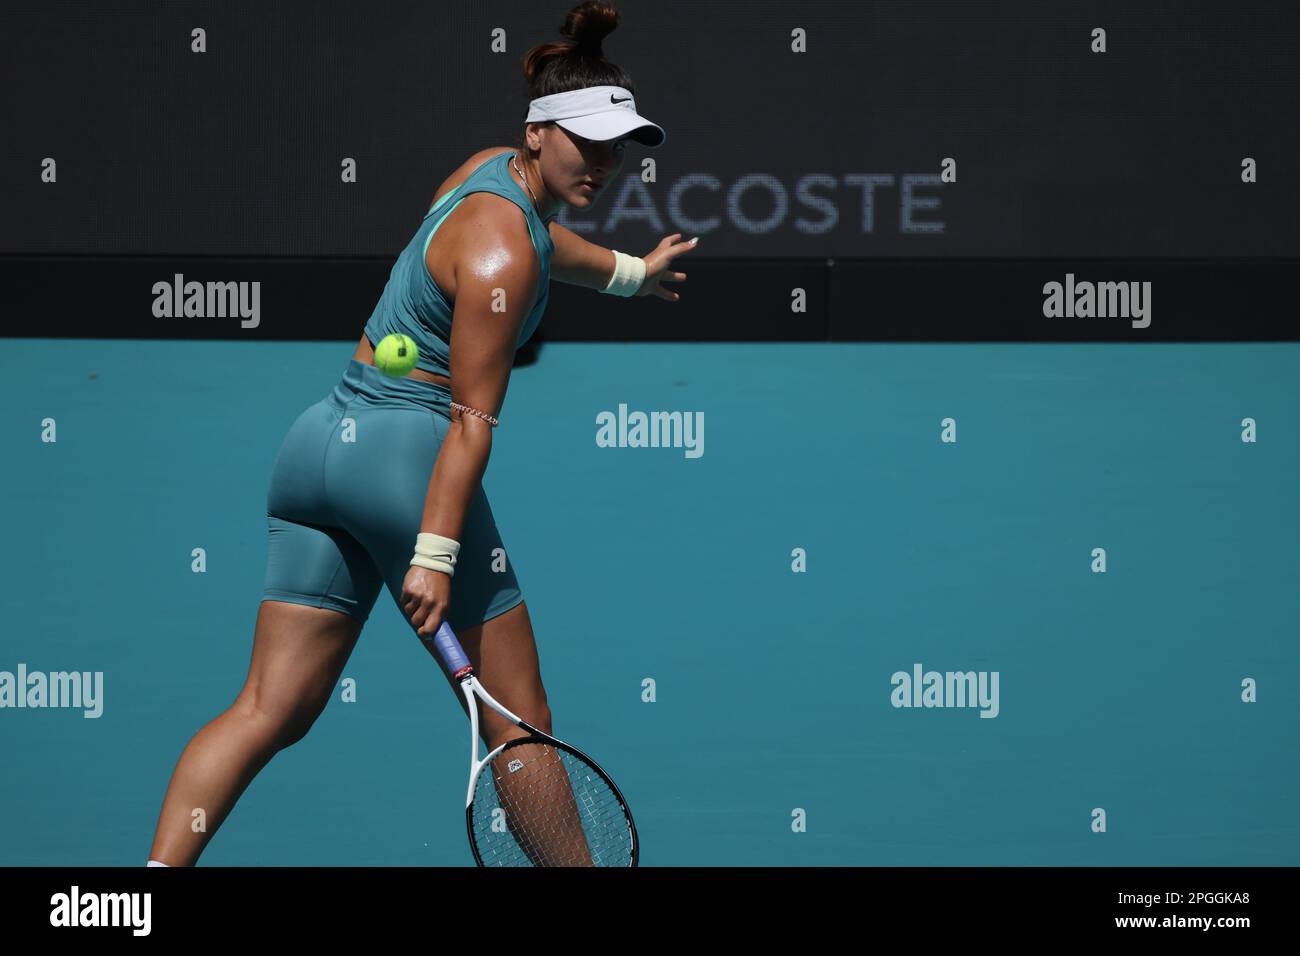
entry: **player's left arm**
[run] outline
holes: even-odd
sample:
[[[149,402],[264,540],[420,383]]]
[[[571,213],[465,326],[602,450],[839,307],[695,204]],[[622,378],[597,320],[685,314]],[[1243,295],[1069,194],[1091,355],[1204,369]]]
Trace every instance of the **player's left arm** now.
[[[615,257],[612,250],[586,240],[553,220],[549,225],[549,233],[555,246],[550,265],[552,279],[598,291],[608,285],[615,268]]]
[[[553,220],[548,227],[554,246],[550,267],[552,279],[595,290],[604,290],[610,283],[616,264],[613,250],[588,241]],[[670,267],[675,257],[696,248],[696,240],[681,242],[681,233],[662,239],[658,247],[645,257],[647,272],[638,295],[654,294],[669,301],[677,301],[679,294],[659,285],[665,281],[681,282],[686,280],[685,273],[671,271]]]

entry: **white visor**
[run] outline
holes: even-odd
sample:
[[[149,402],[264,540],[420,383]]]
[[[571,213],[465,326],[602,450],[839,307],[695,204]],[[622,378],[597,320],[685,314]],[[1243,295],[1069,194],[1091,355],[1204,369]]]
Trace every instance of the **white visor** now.
[[[595,141],[607,141],[627,136],[649,147],[658,147],[666,141],[666,134],[662,128],[637,114],[632,94],[623,87],[605,85],[550,95],[531,100],[525,123],[554,122],[578,136]]]

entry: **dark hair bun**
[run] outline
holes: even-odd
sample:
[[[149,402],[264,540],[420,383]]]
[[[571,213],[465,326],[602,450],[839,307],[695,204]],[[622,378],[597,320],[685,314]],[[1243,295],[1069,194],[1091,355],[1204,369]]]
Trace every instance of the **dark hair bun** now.
[[[605,37],[616,29],[619,16],[617,9],[602,0],[587,0],[570,10],[560,31],[561,35],[573,41],[573,49],[576,54],[591,56],[603,56],[602,42]]]
[[[560,30],[561,37],[534,46],[527,51],[522,60],[523,73],[530,87],[530,97],[534,98],[596,86],[620,86],[635,94],[632,78],[627,72],[604,56],[602,42],[619,24],[619,12],[612,3],[601,0],[587,0],[570,9]]]

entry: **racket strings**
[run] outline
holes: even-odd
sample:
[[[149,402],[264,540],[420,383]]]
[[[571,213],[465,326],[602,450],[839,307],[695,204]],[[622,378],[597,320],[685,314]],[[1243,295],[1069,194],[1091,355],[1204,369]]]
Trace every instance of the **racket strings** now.
[[[616,795],[597,770],[576,755],[542,742],[512,745],[494,758],[479,776],[471,809],[474,839],[484,866],[631,866],[632,838],[626,814]]]

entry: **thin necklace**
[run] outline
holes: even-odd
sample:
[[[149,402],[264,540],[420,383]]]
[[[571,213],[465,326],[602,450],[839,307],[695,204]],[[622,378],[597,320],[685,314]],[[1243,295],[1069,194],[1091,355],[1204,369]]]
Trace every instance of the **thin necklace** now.
[[[540,207],[540,203],[532,189],[523,173],[519,168],[516,161],[518,154],[512,154],[511,162],[533,199],[536,206]]]

